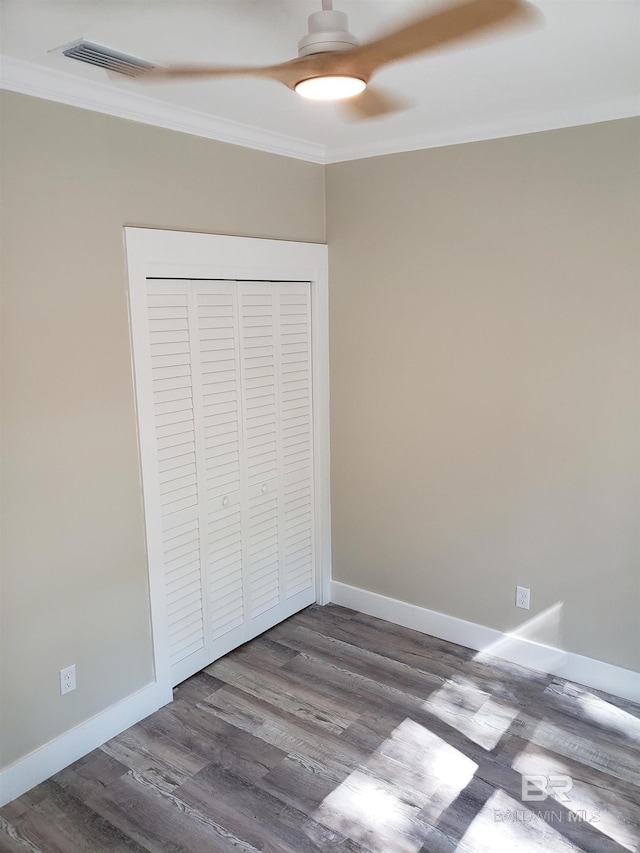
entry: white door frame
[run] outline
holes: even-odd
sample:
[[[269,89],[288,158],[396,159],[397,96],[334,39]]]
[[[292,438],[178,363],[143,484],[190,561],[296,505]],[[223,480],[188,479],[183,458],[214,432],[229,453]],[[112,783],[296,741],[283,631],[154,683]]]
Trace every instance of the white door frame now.
[[[164,584],[159,572],[151,571],[151,567],[162,564],[159,493],[155,460],[148,442],[140,442],[140,433],[153,434],[154,416],[152,404],[137,393],[139,386],[150,387],[150,377],[143,375],[147,364],[148,342],[146,328],[146,282],[148,278],[162,278],[285,281],[311,282],[312,375],[314,450],[316,602],[328,604],[331,572],[329,429],[328,277],[327,245],[196,233],[127,227],[124,229],[129,283],[130,328],[132,347],[132,362],[139,432],[138,436],[144,505],[154,656],[155,678],[169,702],[171,698],[171,680]]]

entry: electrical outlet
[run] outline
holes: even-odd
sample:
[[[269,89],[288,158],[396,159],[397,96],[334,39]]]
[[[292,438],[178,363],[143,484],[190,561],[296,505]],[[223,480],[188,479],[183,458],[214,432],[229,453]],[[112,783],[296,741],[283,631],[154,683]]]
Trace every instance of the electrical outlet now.
[[[530,589],[525,587],[517,586],[516,589],[516,599],[515,603],[517,607],[528,610],[530,607]]]
[[[61,696],[76,689],[76,676],[75,663],[69,666],[60,670],[60,690]]]

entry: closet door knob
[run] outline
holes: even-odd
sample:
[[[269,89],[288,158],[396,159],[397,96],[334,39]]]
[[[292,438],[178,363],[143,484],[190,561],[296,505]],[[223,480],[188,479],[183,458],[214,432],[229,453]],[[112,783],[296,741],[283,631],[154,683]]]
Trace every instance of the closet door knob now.
[[[222,500],[222,505],[225,506],[225,507],[229,505],[229,499],[226,495]]]
[[[266,483],[262,485],[262,492],[265,493],[268,491],[268,486]]]

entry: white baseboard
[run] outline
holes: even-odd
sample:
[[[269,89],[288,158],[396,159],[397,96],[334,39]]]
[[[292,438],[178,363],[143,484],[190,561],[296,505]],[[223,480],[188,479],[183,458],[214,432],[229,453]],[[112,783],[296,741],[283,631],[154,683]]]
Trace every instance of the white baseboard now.
[[[481,653],[494,655],[519,665],[550,674],[636,702],[640,702],[640,673],[636,672],[550,646],[441,613],[332,580],[330,598],[331,602],[476,650]]]
[[[5,805],[123,731],[171,701],[171,692],[157,683],[153,682],[107,709],[52,740],[10,765],[0,770],[0,806]]]

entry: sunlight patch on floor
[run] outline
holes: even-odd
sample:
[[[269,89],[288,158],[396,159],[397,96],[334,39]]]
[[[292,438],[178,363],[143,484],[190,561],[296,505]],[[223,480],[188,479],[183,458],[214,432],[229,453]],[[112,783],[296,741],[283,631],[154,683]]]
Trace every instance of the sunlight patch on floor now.
[[[406,718],[378,748],[377,752],[393,759],[400,766],[411,770],[422,777],[423,784],[430,780],[435,784],[458,786],[458,790],[462,790],[473,777],[478,765],[464,754],[428,729],[411,719]]]
[[[640,786],[640,767],[637,750],[613,743],[604,748],[600,745],[597,739],[584,732],[578,735],[565,723],[557,723],[545,716],[538,722],[533,730],[527,734],[527,740],[538,747],[552,751],[558,756],[576,761],[588,768],[609,774],[612,762],[615,764],[615,774],[618,779],[635,786]]]
[[[553,828],[554,821],[561,821],[563,815],[553,813],[552,807],[528,809],[502,791],[495,791],[469,825],[462,839],[463,848],[479,853],[516,853],[551,851],[555,853],[568,853],[583,852],[583,848],[573,844],[557,830]],[[534,806],[545,806],[537,802]],[[546,820],[541,816],[546,812]]]
[[[510,706],[469,685],[461,685],[449,680],[423,704],[424,709],[466,736],[475,743],[487,750],[493,749],[507,731],[518,714],[518,709]]]
[[[640,745],[640,719],[620,708],[595,695],[582,687],[571,683],[566,683],[563,690],[563,694],[570,698],[572,703],[576,703],[586,717],[606,730],[614,731],[632,740],[635,744]]]
[[[598,832],[612,839],[629,851],[637,851],[636,842],[640,835],[640,816],[637,805],[621,797],[614,791],[577,778],[571,775],[571,767],[558,756],[532,744],[528,745],[514,757],[512,768],[521,774],[551,779],[546,788],[548,799],[532,804],[536,810],[552,810],[556,808],[555,801],[560,802],[575,818],[567,816],[567,820],[590,823]],[[558,789],[554,788],[553,778],[567,775],[570,780],[568,785],[563,782]]]
[[[363,766],[349,775],[346,780],[327,796],[313,815],[314,820],[364,846],[373,853],[419,853],[429,829],[417,816],[435,791],[446,790],[447,796],[439,801],[438,817],[469,783],[477,769],[477,765],[453,747],[411,719],[405,719],[390,735]]]
[[[420,808],[403,802],[388,780],[379,780],[360,771],[354,771],[340,786],[328,795],[313,816],[314,820],[362,845],[374,853],[417,853],[422,847],[424,834],[416,818]]]

